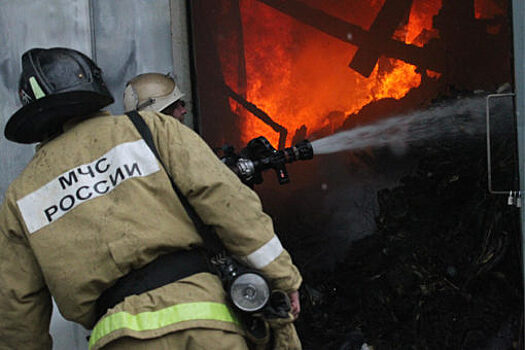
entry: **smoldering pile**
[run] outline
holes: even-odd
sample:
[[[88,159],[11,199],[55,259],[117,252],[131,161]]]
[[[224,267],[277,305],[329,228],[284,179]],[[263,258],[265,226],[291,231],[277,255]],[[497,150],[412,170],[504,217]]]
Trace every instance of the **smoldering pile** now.
[[[523,289],[521,279],[521,253],[519,211],[516,207],[508,206],[506,196],[490,194],[487,189],[486,143],[483,134],[478,136],[418,143],[411,146],[406,156],[417,160],[417,166],[395,187],[381,190],[377,194],[380,210],[376,220],[378,232],[352,244],[332,274],[308,278],[303,289],[303,314],[297,325],[306,349],[353,349],[359,336],[374,349],[486,349],[494,350],[520,348],[522,341],[521,330],[523,303]],[[508,135],[494,140],[492,173],[504,181],[495,185],[506,188],[516,186],[516,163],[514,137]]]

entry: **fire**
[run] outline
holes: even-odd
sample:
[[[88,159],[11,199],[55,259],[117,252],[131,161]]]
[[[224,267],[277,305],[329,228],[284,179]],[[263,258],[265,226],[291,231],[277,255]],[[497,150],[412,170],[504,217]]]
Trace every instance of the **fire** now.
[[[369,79],[373,78],[375,75],[375,80],[370,83],[370,91],[372,95],[372,100],[378,100],[384,98],[392,98],[399,99],[405,96],[406,94],[411,88],[418,87],[421,81],[421,75],[415,72],[416,68],[415,66],[396,60],[390,60],[394,68],[388,73],[382,74],[378,72],[378,66],[374,71],[373,75]]]
[[[493,0],[475,0],[474,5],[475,18],[481,20],[493,19],[499,16],[504,16],[508,11],[506,2],[501,2],[497,3]],[[499,33],[501,24],[497,23],[491,25],[487,25],[486,29],[488,33],[495,35]]]
[[[432,18],[438,13],[442,5],[442,0],[437,0],[435,1],[414,1],[410,14],[409,21],[406,31],[407,31],[405,41],[408,44],[413,44],[421,47],[425,44],[425,40],[428,40],[429,37],[434,37],[438,36],[437,30],[433,29]]]
[[[475,12],[475,19],[490,19],[496,16],[501,16],[505,14],[508,9],[500,7],[506,4],[501,2],[497,3],[493,0],[475,0],[474,4]]]
[[[325,133],[332,133],[343,124],[346,116],[357,112],[368,103],[385,98],[402,99],[411,89],[420,86],[422,76],[416,71],[416,67],[396,59],[382,58],[387,64],[377,64],[372,74],[367,79],[347,66],[358,48],[338,40],[254,0],[240,1],[242,15],[247,86],[246,99],[270,116],[274,121],[288,130],[287,145],[291,145],[291,139],[297,130],[305,126],[308,135],[321,130]],[[427,34],[432,32],[432,18],[440,9],[441,1],[414,0],[407,24],[395,33],[395,39],[423,46],[422,37],[429,38]],[[263,135],[277,148],[279,133],[231,101],[231,109],[242,115],[241,138],[244,143],[256,136]],[[385,0],[369,0],[368,4],[363,1],[362,7],[375,12],[365,23],[359,13],[350,13],[344,20],[369,28]]]

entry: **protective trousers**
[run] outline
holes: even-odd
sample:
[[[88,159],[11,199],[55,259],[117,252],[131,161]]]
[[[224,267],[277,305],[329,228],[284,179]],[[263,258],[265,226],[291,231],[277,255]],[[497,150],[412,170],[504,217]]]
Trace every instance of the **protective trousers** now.
[[[200,328],[202,329],[190,329],[183,331],[173,332],[157,338],[147,339],[139,339],[128,337],[120,338],[104,346],[101,350],[149,350],[153,349],[158,350],[202,350],[206,349],[223,350],[247,350],[249,349],[244,339],[240,334],[219,330]]]

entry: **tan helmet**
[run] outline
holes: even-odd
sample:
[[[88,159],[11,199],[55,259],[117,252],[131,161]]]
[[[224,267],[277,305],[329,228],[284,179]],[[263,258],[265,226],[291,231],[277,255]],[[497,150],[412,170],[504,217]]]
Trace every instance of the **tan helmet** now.
[[[178,88],[174,80],[169,74],[153,73],[145,73],[137,76],[129,81],[126,85],[124,96],[124,104],[125,112],[133,110],[152,110],[160,112],[170,105],[185,96]]]

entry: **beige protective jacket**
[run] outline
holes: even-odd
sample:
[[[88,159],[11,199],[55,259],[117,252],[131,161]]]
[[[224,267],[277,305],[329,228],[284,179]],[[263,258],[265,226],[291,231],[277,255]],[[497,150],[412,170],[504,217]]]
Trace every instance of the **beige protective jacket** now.
[[[90,329],[94,327],[89,348],[96,349],[124,335],[146,339],[179,330],[200,327],[242,332],[237,322],[226,306],[225,295],[218,277],[208,273],[200,273],[143,294],[131,296],[111,310],[95,325],[95,302],[101,293],[133,268],[141,267],[165,253],[203,243],[173,190],[168,177],[127,116],[113,116],[102,111],[91,118],[69,125],[67,131],[41,146],[25,170],[8,188],[0,213],[0,349],[51,349],[51,341],[48,331],[53,296],[62,315]],[[160,156],[174,180],[206,224],[213,225],[228,250],[262,272],[276,288],[290,292],[298,289],[303,279],[274,233],[271,218],[263,213],[258,196],[241,182],[216,156],[198,135],[173,118],[154,112],[140,112],[151,131]]]

